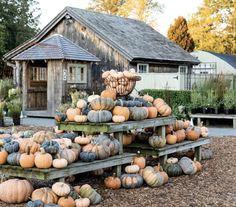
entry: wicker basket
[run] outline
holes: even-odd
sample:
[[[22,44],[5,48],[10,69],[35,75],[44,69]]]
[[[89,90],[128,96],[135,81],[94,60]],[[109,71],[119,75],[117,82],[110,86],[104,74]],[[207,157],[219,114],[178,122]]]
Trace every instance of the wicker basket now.
[[[105,84],[107,89],[110,89],[116,91],[118,97],[119,96],[125,96],[130,94],[133,90],[135,88],[136,82],[137,81],[141,80],[141,77],[137,75],[133,75],[133,77],[128,77],[124,76],[120,77],[114,77],[111,75],[107,76],[109,77],[103,78],[104,84]]]

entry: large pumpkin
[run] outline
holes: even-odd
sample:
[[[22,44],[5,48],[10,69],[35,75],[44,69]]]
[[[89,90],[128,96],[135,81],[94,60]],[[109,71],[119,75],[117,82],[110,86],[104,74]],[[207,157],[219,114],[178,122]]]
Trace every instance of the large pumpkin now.
[[[90,185],[86,184],[82,185],[79,191],[81,197],[83,198],[87,198],[89,199],[91,204],[94,205],[99,204],[101,202],[102,198],[100,194],[96,192],[97,191],[93,189]]]
[[[130,113],[129,109],[126,107],[119,106],[115,106],[112,112],[113,116],[116,115],[120,116],[124,116],[125,117],[125,121],[127,121],[129,119]]]
[[[145,181],[150,187],[156,187],[160,186],[164,184],[164,178],[160,173],[155,171],[153,167],[149,166],[147,166],[143,171],[143,173],[142,174]]]
[[[130,120],[133,120],[138,121],[146,119],[148,117],[148,113],[147,110],[141,107],[131,107],[129,108],[130,114]]]
[[[101,110],[109,110],[113,109],[114,105],[115,105],[113,100],[110,98],[96,98],[98,99],[94,99],[90,104],[92,109],[96,111]]]
[[[39,200],[43,201],[46,204],[54,204],[52,203],[56,204],[58,200],[58,198],[56,194],[49,188],[40,188],[38,189],[37,189],[33,192],[31,197],[32,201]]]
[[[197,172],[197,168],[194,163],[190,158],[186,157],[182,157],[178,163],[182,169],[185,174],[191,175],[196,173]]]
[[[137,188],[142,186],[143,182],[143,177],[141,175],[137,174],[123,174],[121,177],[121,182],[123,187],[128,189],[133,188]]]
[[[14,179],[10,179],[0,184],[0,200],[6,203],[16,204],[17,203],[21,203],[27,201],[33,191],[33,188],[29,181],[25,180]]]
[[[88,113],[87,117],[90,122],[99,123],[108,122],[112,120],[112,115],[110,111],[104,110],[98,111],[92,110]]]
[[[81,114],[81,110],[78,108],[69,108],[66,112],[67,117],[68,121],[74,121],[74,117],[77,115],[80,115]]]
[[[116,98],[116,91],[115,90],[107,89],[101,92],[101,97],[104,98],[110,98],[114,100],[115,102]]]
[[[148,141],[151,146],[155,148],[161,148],[165,146],[166,145],[166,141],[165,137],[160,136],[156,135],[152,135],[154,136],[149,137]]]

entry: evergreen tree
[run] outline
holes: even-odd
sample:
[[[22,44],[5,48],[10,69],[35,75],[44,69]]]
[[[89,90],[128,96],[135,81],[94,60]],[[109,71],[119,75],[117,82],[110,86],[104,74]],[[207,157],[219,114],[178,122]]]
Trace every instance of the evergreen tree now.
[[[33,37],[38,31],[38,20],[40,11],[38,7],[38,2],[34,0],[1,0],[0,3],[0,77],[2,77],[3,70],[4,66],[4,62],[2,60],[2,56],[7,52],[11,50],[21,44],[25,41]]]
[[[235,0],[204,0],[203,5],[199,8],[197,12],[193,14],[188,23],[190,31],[195,43],[196,49],[201,50],[205,50],[231,54],[236,54],[236,34],[235,30],[236,26],[236,5]]]
[[[185,50],[189,52],[192,52],[194,49],[194,43],[193,39],[190,34],[188,28],[187,22],[185,18],[181,16],[179,16],[176,20],[175,18],[174,24],[169,27],[167,36],[168,36],[169,39],[177,44]]]

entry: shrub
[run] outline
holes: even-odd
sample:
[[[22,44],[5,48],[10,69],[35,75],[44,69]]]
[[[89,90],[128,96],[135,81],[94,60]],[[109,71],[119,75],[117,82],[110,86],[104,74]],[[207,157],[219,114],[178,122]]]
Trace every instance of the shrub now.
[[[11,80],[10,79],[6,79],[4,80],[0,80],[0,101],[2,101],[6,99],[7,99],[8,95],[9,88],[10,89],[14,88],[13,87],[13,84]]]

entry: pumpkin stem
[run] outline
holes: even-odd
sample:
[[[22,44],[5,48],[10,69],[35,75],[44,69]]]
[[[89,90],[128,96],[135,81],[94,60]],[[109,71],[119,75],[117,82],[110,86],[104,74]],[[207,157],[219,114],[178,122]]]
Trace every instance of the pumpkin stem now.
[[[137,155],[140,156],[141,154],[141,152],[139,151],[137,151]]]
[[[44,148],[41,147],[40,150],[41,154],[45,154],[46,153]]]
[[[203,121],[201,121],[200,126],[201,127],[203,127]]]
[[[113,176],[114,179],[116,177],[116,173],[114,171]]]
[[[27,149],[27,155],[30,155],[30,146],[28,146]]]

